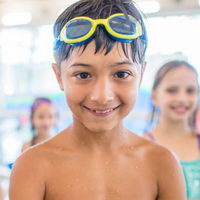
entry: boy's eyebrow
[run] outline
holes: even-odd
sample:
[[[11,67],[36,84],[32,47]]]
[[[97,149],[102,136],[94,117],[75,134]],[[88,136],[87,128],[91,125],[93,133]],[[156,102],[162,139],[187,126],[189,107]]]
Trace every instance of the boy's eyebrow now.
[[[113,65],[110,66],[113,67],[121,65],[133,65],[131,66],[135,65],[131,62],[129,61],[121,61],[123,62],[118,62]]]
[[[92,65],[81,63],[74,63],[74,64],[70,66],[70,68],[73,67],[79,66],[88,67],[92,67]]]
[[[122,62],[118,62],[112,65],[109,66],[114,67],[121,65],[126,65],[124,64],[128,65],[132,65],[133,67],[133,63],[129,61],[124,61]],[[91,67],[93,66],[89,64],[79,63],[74,63],[74,64],[70,66],[70,68],[73,67],[80,66],[87,67]]]

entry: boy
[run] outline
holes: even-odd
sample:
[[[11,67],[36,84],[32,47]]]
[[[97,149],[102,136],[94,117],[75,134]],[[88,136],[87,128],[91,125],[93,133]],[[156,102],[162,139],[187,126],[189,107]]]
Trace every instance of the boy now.
[[[145,66],[144,58],[147,45],[147,35],[141,15],[132,2],[128,0],[83,0],[74,4],[65,10],[57,20],[54,27],[54,33],[56,40],[54,45],[56,64],[52,65],[60,87],[65,93],[67,103],[73,114],[73,123],[65,130],[46,142],[30,149],[21,155],[14,165],[11,177],[10,194],[10,200],[113,200],[121,199],[126,200],[182,200],[186,199],[185,184],[180,166],[170,151],[158,145],[144,139],[132,133],[123,126],[123,119],[133,108],[141,82]]]

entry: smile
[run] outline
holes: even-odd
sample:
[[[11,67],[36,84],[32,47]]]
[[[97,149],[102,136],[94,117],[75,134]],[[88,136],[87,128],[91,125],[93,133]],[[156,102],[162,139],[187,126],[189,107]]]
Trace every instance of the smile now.
[[[108,109],[110,110],[103,111],[91,110],[97,113],[101,113],[102,114],[110,112],[114,110],[115,109]]]
[[[189,109],[189,107],[179,106],[175,107],[174,105],[172,108],[172,110],[178,114],[182,114],[186,113]]]
[[[98,116],[106,116],[110,114],[119,107],[120,107],[120,105],[114,108],[102,109],[91,109],[85,106],[84,107],[88,110],[94,114]]]

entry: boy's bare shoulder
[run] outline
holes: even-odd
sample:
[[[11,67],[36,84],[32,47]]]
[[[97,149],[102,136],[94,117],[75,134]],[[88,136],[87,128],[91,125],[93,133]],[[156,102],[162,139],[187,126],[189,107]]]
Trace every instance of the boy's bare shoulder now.
[[[136,137],[137,139],[136,148],[134,149],[138,150],[139,154],[139,155],[143,160],[148,162],[154,168],[159,169],[170,168],[178,165],[179,168],[179,162],[175,154],[170,150],[162,146],[143,137],[137,136]]]
[[[13,170],[19,170],[21,171],[26,170],[26,172],[28,168],[28,170],[39,171],[43,173],[40,174],[45,174],[42,171],[43,169],[48,170],[51,163],[56,162],[56,157],[58,160],[60,156],[62,156],[64,155],[60,153],[64,150],[62,143],[61,137],[62,133],[59,133],[54,137],[42,143],[37,144],[25,150],[18,158],[15,162],[13,166]]]
[[[136,151],[137,149],[140,154],[141,162],[140,162],[143,167],[145,172],[148,171],[149,174],[153,175],[153,176],[157,182],[159,190],[159,195],[158,193],[159,199],[169,199],[169,195],[171,199],[185,199],[186,195],[186,191],[184,178],[180,163],[177,158],[175,154],[170,150],[156,143],[142,137],[137,136],[137,146]],[[173,194],[173,198],[172,197]]]

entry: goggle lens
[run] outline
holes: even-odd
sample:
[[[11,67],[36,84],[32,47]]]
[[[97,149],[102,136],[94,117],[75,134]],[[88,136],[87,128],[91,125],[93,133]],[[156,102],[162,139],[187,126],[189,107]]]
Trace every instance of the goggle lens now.
[[[109,23],[111,28],[116,32],[120,34],[124,34],[129,35],[135,34],[137,31],[137,24],[136,20],[133,20],[135,19],[129,17],[129,21],[128,22],[126,18],[124,17],[126,16],[117,16],[110,19]]]
[[[67,25],[65,29],[66,29],[66,37],[69,39],[74,39],[79,38],[87,34],[90,30],[92,26],[91,22],[87,20],[83,19],[77,19],[72,21]]]

